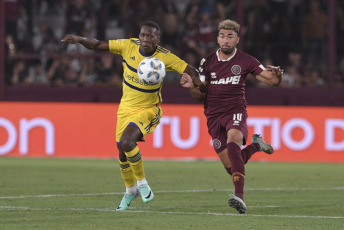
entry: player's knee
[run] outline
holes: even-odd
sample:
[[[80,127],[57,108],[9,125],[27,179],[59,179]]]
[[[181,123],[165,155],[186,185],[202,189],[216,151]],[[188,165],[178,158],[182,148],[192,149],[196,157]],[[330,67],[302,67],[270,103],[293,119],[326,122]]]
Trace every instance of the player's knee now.
[[[119,151],[119,152],[118,156],[120,161],[123,162],[127,161],[127,157],[123,151]]]
[[[133,141],[129,139],[125,138],[121,138],[120,143],[121,146],[124,152],[129,152],[135,148],[136,146],[136,142]]]
[[[119,153],[119,160],[122,162],[126,162],[127,160],[127,158],[125,154],[123,153],[124,154]]]

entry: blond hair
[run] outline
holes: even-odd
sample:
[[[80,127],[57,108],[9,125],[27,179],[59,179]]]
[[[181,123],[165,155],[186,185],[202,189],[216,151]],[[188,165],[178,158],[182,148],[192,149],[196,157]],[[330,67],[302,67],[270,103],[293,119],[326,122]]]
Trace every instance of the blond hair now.
[[[225,20],[220,22],[218,26],[218,31],[222,30],[220,29],[232,30],[236,32],[238,34],[239,34],[240,26],[238,23],[232,20],[228,19]]]

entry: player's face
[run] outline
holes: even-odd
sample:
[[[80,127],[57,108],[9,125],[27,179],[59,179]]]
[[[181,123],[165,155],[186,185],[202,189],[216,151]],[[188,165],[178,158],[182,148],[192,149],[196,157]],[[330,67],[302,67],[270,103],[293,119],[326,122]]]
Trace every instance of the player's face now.
[[[160,41],[160,36],[159,36],[157,31],[156,28],[144,25],[144,26],[141,27],[140,34],[139,33],[140,47],[141,51],[145,54],[148,55],[152,54],[155,50],[157,45]]]
[[[228,55],[233,53],[235,48],[239,41],[239,39],[238,35],[235,31],[231,30],[220,29],[217,39],[218,43],[220,47],[221,52]]]

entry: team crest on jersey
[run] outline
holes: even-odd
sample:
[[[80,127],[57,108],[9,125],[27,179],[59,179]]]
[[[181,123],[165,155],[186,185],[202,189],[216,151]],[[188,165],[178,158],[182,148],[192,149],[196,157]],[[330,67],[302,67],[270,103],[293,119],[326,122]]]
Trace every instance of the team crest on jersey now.
[[[215,72],[211,72],[211,78],[216,78],[216,73]]]
[[[231,70],[233,74],[238,75],[241,73],[241,67],[239,65],[236,65],[232,66]]]
[[[219,149],[221,147],[221,143],[220,140],[216,139],[214,139],[213,142],[213,146],[215,149]]]

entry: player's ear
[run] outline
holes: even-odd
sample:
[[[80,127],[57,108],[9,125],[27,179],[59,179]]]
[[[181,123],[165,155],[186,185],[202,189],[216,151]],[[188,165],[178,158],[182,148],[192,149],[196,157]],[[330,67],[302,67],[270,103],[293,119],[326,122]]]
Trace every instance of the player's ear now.
[[[237,38],[236,44],[238,44],[240,40],[240,37],[238,35]]]
[[[160,42],[160,35],[158,35],[157,38],[157,44],[161,43]]]

